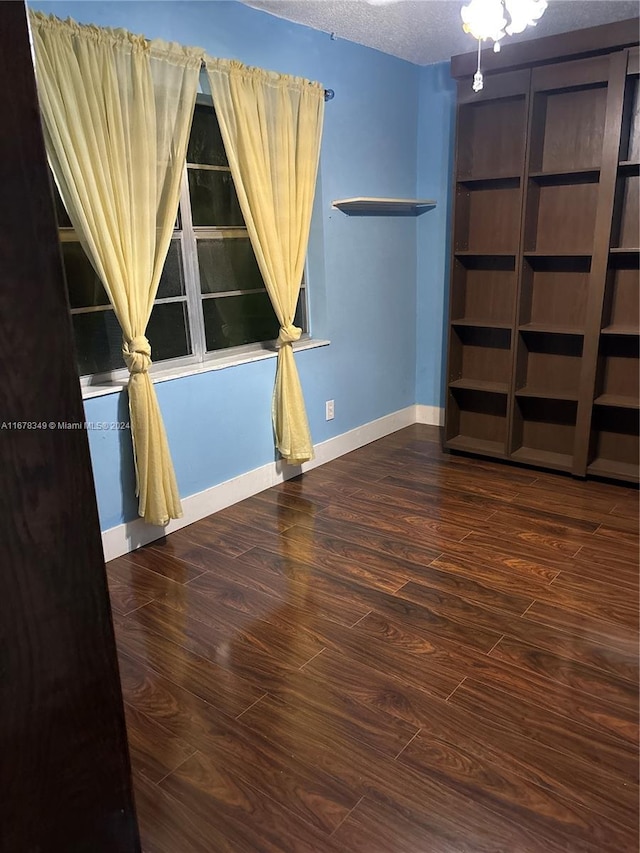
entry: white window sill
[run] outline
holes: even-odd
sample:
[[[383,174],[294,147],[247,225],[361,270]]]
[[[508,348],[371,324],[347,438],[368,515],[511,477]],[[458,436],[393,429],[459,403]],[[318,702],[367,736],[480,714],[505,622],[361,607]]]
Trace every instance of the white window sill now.
[[[154,384],[223,369],[276,357],[277,349],[271,347],[257,346],[238,352],[226,353],[222,350],[219,354],[209,355],[206,361],[164,368],[152,369],[151,374]],[[95,384],[82,385],[82,396],[84,400],[121,392],[128,384],[128,375]],[[305,338],[294,343],[293,348],[294,352],[302,351],[326,346],[330,344],[330,340]]]

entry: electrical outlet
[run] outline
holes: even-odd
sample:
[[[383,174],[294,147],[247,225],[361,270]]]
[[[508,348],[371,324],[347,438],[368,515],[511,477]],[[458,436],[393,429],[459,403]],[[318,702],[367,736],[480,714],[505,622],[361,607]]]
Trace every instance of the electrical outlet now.
[[[327,400],[325,407],[325,415],[327,421],[334,419],[334,400]]]

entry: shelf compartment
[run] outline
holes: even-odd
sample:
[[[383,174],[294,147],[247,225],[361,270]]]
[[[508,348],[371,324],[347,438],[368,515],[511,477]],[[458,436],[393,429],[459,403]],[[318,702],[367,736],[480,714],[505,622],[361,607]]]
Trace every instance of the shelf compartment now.
[[[637,74],[629,74],[626,81],[621,133],[620,160],[620,167],[629,164],[637,167],[640,161],[640,95],[639,78]]]
[[[446,441],[446,446],[450,449],[504,458],[505,454],[503,441],[486,440],[464,435],[458,435]]]
[[[524,158],[527,112],[525,94],[519,94],[509,97],[461,105],[459,109],[458,128],[458,180],[468,180],[483,176],[500,177],[509,177],[520,174]]]
[[[472,188],[463,184],[457,185],[455,215],[456,251],[479,251],[484,254],[514,253],[518,250],[521,197],[521,191],[517,183],[512,181],[503,186]]]
[[[529,332],[520,332],[516,365],[516,393],[523,391],[531,396],[561,400],[576,400],[579,385],[583,344],[583,336]]]
[[[604,335],[633,336],[640,336],[640,327],[638,326],[609,325],[601,329],[601,334]]]
[[[388,198],[370,197],[355,197],[353,198],[334,200],[332,206],[347,214],[394,215],[416,216],[436,207],[436,200],[426,199]]]
[[[524,260],[519,322],[521,330],[575,334],[583,334],[586,319],[586,311],[590,264],[590,259],[585,257],[563,257],[555,258],[530,256]]]
[[[610,479],[621,480],[633,483],[639,483],[638,464],[617,460],[611,460],[606,458],[598,457],[587,466],[587,473],[593,476],[597,476]]]
[[[567,472],[571,470],[572,464],[572,454],[566,453],[560,453],[542,449],[523,446],[514,451],[511,455],[512,459],[522,463]]]
[[[591,262],[592,254],[583,252],[573,252],[525,251],[523,254],[526,259],[555,261],[560,262],[584,262],[589,268]]]
[[[481,380],[458,379],[449,383],[449,387],[453,389],[458,389],[482,391],[489,393],[504,394],[508,394],[508,383],[492,382]]]
[[[529,172],[528,177],[540,185],[558,185],[580,183],[598,183],[600,176],[600,168],[591,168],[585,169],[581,168],[573,169],[543,172],[541,171],[533,172]]]
[[[454,268],[452,282],[452,323],[457,324],[492,326],[498,328],[510,328],[512,324],[516,289],[515,256],[493,256],[495,257],[462,256],[454,258]]]
[[[554,325],[550,323],[531,323],[522,324],[518,327],[519,331],[526,332],[536,332],[548,334],[569,335],[584,336],[584,329],[573,326],[568,326]]]
[[[594,414],[590,439],[588,473],[591,474],[634,482],[638,482],[639,447],[639,411],[629,409],[615,409],[603,407],[594,409]]]
[[[624,335],[637,333],[640,315],[640,254],[616,253],[610,255],[606,282],[602,321],[604,327],[600,332],[604,335]]]
[[[450,373],[449,378],[450,383],[462,380],[474,382],[499,383],[506,386],[509,381],[511,362],[511,331],[506,329],[485,328],[459,326],[452,327],[449,369]]]
[[[591,170],[599,168],[601,164],[606,111],[607,87],[605,82],[588,86],[539,92],[535,95],[532,127],[541,129],[541,133],[533,134],[530,168],[532,172],[566,172],[578,169]]]
[[[551,255],[587,255],[591,253],[594,236],[599,184],[588,182],[565,184],[539,184],[532,181],[528,192],[525,225],[525,251]]]
[[[559,470],[570,471],[572,466],[577,406],[575,401],[562,400],[536,399],[521,397],[516,400],[514,416],[513,450],[510,457],[518,461]]]
[[[600,341],[596,379],[596,399],[604,395],[633,399],[637,400],[640,380],[639,369],[639,356],[640,338],[628,336],[601,336]]]
[[[640,230],[640,174],[631,175],[619,175],[616,184],[616,191],[612,224],[612,237],[611,244],[613,248],[627,249],[628,246],[631,250],[638,247]]]
[[[467,263],[475,261],[479,263],[483,261],[491,263],[507,262],[511,262],[515,269],[515,254],[502,252],[488,252],[464,250],[455,250],[454,255],[463,262]]]
[[[456,449],[504,457],[507,425],[507,395],[462,388],[454,389],[450,388],[447,428],[447,448]]]
[[[640,400],[636,397],[630,397],[621,395],[609,394],[602,394],[594,399],[594,404],[600,406],[605,406],[617,408],[621,408],[638,409],[640,406]]]
[[[538,388],[526,386],[515,391],[516,397],[525,397],[539,399],[549,399],[553,400],[578,401],[578,396],[577,389],[574,391],[551,391],[547,388]]]
[[[462,318],[462,319],[450,321],[453,326],[462,326],[492,329],[511,329],[511,324],[491,321],[486,319]]]
[[[504,174],[497,176],[493,175],[477,176],[472,177],[458,176],[456,179],[457,183],[476,189],[489,188],[494,188],[519,186],[520,182],[520,174]]]

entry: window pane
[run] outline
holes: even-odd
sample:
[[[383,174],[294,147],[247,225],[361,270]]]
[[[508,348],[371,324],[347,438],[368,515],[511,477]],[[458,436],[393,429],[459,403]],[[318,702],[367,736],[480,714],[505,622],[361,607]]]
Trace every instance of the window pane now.
[[[193,226],[243,226],[244,223],[230,172],[193,169],[188,169]]]
[[[193,119],[187,154],[187,162],[210,165],[228,165],[227,159],[214,108],[210,105],[196,104]]]
[[[278,336],[279,326],[266,291],[261,293],[207,299],[203,299],[203,305],[207,350],[213,350],[251,343],[273,340]]]
[[[122,355],[122,333],[113,311],[109,309],[85,314],[76,314],[72,316],[79,373],[83,375],[106,372],[115,369],[119,369],[125,367]]]
[[[184,295],[185,291],[184,286],[184,279],[182,263],[182,259],[179,240],[172,240],[168,252],[164,267],[159,284],[157,295],[156,299],[174,297]]]
[[[109,304],[109,300],[102,284],[80,244],[76,242],[62,242],[61,246],[71,308],[81,308]],[[166,298],[184,295],[184,279],[179,241],[172,239],[159,285],[157,298]]]
[[[186,355],[191,353],[191,349],[186,302],[179,302],[156,305],[153,310],[149,321],[146,334],[151,344],[152,350],[152,360],[156,362]]]
[[[63,242],[61,245],[67,285],[71,308],[79,308],[109,304],[109,300],[102,284],[80,244],[76,242]]]
[[[264,284],[248,237],[236,238],[198,240],[197,245],[201,292],[210,293],[263,288]]]
[[[297,306],[293,322],[294,325],[300,327],[304,332],[308,332],[306,318],[307,318],[306,303],[306,289],[301,287]]]
[[[72,315],[78,367],[81,376],[125,368],[125,364],[122,355],[122,333],[113,310],[108,310]],[[147,335],[152,347],[152,360],[156,362],[185,355],[190,353],[189,337],[185,302],[155,305],[147,329]]]

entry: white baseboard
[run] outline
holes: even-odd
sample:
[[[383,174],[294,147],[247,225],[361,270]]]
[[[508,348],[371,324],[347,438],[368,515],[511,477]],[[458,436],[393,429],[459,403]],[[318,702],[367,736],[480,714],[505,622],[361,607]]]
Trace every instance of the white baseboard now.
[[[419,404],[415,407],[416,411],[416,418],[415,423],[420,424],[428,424],[432,426],[444,426],[444,410],[439,406],[425,406]]]
[[[171,521],[166,527],[148,525],[139,518],[102,532],[102,539],[105,562],[127,553],[286,480],[313,469],[369,443],[415,423],[441,425],[444,410],[434,406],[414,405],[385,416],[330,439],[315,446],[315,458],[301,466],[290,466],[279,462],[272,462],[205,490],[182,499],[183,518]]]
[[[436,406],[418,404],[415,406],[416,414],[415,423],[438,426],[440,427],[444,425],[444,409]]]

